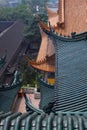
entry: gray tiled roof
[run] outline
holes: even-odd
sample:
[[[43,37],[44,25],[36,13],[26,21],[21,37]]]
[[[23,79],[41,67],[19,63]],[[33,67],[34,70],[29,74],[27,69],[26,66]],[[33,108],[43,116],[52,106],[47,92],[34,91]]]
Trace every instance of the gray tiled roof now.
[[[60,112],[56,114],[52,113],[51,112],[48,116],[46,113],[39,114],[35,112],[31,114],[29,113],[24,113],[22,114],[18,112],[17,113],[7,112],[9,113],[4,113],[0,112],[0,130],[14,130],[12,129],[17,130],[58,130],[56,129],[61,130],[86,130],[87,128],[87,113],[62,113]]]
[[[17,96],[17,94],[21,86],[21,84],[16,85],[14,88],[11,88],[7,90],[4,91],[4,88],[3,91],[0,91],[0,111],[2,111],[7,112],[11,110],[16,96]]]
[[[22,85],[22,81],[19,77],[21,73],[20,72],[16,70],[14,74],[14,77],[12,82],[11,85],[1,85],[0,88],[0,111],[8,112],[9,111],[12,109],[12,106],[14,102],[15,97],[16,97],[19,90]]]
[[[21,44],[21,43],[23,40],[23,34],[24,24],[23,23],[18,21],[19,22],[13,22],[15,23],[11,25],[8,29],[3,32],[2,31],[2,35],[0,35],[0,55],[1,57],[4,53],[6,49],[7,51],[6,64],[4,66],[0,71],[0,77],[2,75],[10,61],[12,60],[14,56],[17,52],[18,49]]]
[[[54,35],[56,34],[51,34],[51,38],[52,37],[54,41],[56,57],[56,61],[55,80],[55,101],[56,101],[54,106],[54,110],[57,111],[79,111],[84,112],[82,111],[87,111],[87,43],[86,36],[87,38],[87,34],[86,32],[82,34],[76,36],[76,35],[72,38],[67,38]]]
[[[42,109],[46,106],[51,102],[54,101],[54,86],[49,84],[48,84],[41,79],[39,79],[39,83],[41,96],[40,100],[41,98],[40,103],[40,108]]]
[[[9,27],[15,22],[12,21],[0,21],[0,33]]]

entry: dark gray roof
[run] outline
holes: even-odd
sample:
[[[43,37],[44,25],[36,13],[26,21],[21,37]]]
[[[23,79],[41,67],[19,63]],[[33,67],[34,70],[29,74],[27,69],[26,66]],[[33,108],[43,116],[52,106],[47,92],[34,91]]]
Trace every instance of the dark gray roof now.
[[[5,69],[8,64],[11,60],[15,54],[16,51],[17,53],[17,50],[19,47],[23,39],[23,32],[24,24],[21,22],[15,22],[15,23],[11,25],[8,29],[1,34],[0,35],[0,55],[1,57],[4,53],[6,49],[7,51],[6,63],[3,68],[3,69],[0,70],[0,77],[1,75]]]
[[[4,89],[1,91],[0,92],[0,111],[2,111],[6,112],[11,111],[12,107],[14,103],[14,101],[21,86],[21,84],[17,84],[19,85],[14,85],[14,87],[11,87],[7,89],[2,88]]]
[[[29,113],[24,113],[24,114],[17,112],[18,113],[7,112],[9,113],[4,113],[0,112],[0,130],[8,130],[12,129],[17,130],[86,130],[87,128],[87,113],[62,113],[60,112],[56,114],[52,113],[51,112],[48,116],[46,113],[39,114],[35,112],[31,114]]]
[[[12,21],[0,21],[0,33],[9,27],[15,22]]]
[[[16,97],[19,90],[22,85],[22,81],[23,80],[19,79],[20,72],[19,71],[15,71],[13,80],[11,84],[12,85],[3,84],[5,85],[0,85],[0,111],[2,111],[7,112],[11,110],[14,103],[15,97]]]

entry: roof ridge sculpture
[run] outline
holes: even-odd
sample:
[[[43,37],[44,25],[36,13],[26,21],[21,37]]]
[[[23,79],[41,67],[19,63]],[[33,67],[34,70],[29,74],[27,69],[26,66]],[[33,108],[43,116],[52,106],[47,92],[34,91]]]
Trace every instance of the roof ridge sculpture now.
[[[22,83],[22,79],[19,78],[20,74],[20,72],[19,71],[15,71],[14,76],[14,78],[11,85],[7,84],[1,84],[0,87],[0,91],[7,91],[15,88],[19,86],[21,87]]]

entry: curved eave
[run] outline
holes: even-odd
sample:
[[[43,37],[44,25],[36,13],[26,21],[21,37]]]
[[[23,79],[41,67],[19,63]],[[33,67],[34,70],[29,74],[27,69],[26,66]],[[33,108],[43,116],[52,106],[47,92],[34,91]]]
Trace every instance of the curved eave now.
[[[50,28],[44,23],[40,20],[39,19],[39,24],[42,29],[47,29],[45,30],[50,31]]]
[[[31,63],[33,62],[29,62],[32,67],[39,70],[47,72],[55,72],[55,68],[54,65],[51,65],[47,63],[46,62],[42,64],[38,64],[35,62]]]
[[[47,25],[40,20],[39,25],[41,27],[42,30],[46,30],[44,31],[47,34],[46,32],[50,33],[51,28],[53,31],[55,31],[55,33],[58,33],[59,35],[63,35],[68,37],[68,36],[71,36],[71,33],[67,32],[67,31],[66,32],[64,27],[62,27],[62,24],[61,25],[58,25],[59,22],[59,20],[57,21],[57,17],[56,18],[51,18],[50,20],[48,20],[50,24],[49,25]],[[45,31],[46,31],[46,32]]]
[[[14,88],[3,89],[3,90],[4,91],[0,90],[0,101],[1,105],[0,106],[0,110],[6,112],[11,111],[13,108],[15,99],[19,90],[22,85],[20,84],[16,85],[18,86],[14,86]]]
[[[43,110],[37,108],[31,104],[28,98],[24,92],[25,105],[26,104],[27,109],[30,109],[28,110],[32,112],[30,113],[37,112],[38,114],[42,114],[43,112]]]
[[[29,59],[28,60],[29,65],[30,65],[34,68],[42,71],[49,72],[55,72],[55,54],[49,57],[46,57],[45,60],[37,62],[33,61]]]
[[[48,31],[44,29],[43,30],[44,32],[51,37],[55,37],[53,38],[57,39],[61,41],[68,42],[75,42],[83,40],[86,40],[87,38],[87,31],[85,32],[84,32],[77,34],[71,34],[71,36],[69,36],[61,35],[55,32],[54,30],[50,29],[50,31]]]
[[[48,20],[50,23],[50,25],[47,25],[40,20],[39,21],[39,26],[40,26],[42,30],[47,30],[45,31],[50,32],[51,27],[55,32],[56,32],[60,34],[60,33],[63,34],[64,34],[63,31],[64,33],[64,29],[59,28],[57,24],[58,23],[57,18],[53,19],[55,18],[50,18],[52,19]],[[53,21],[54,21],[54,22],[53,23]],[[55,21],[56,21],[56,22],[55,23]]]
[[[50,39],[49,39],[47,34],[40,28],[40,31],[42,39],[40,47],[36,61],[37,62],[46,60],[47,55],[50,56],[51,56],[55,53],[54,44],[53,46],[53,41]]]

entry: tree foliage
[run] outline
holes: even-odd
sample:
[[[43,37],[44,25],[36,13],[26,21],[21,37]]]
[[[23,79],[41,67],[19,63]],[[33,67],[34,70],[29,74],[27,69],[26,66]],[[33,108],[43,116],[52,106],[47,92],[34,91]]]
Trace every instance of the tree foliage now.
[[[37,73],[32,69],[28,63],[28,60],[24,57],[20,60],[19,64],[19,68],[22,73],[23,84],[25,85],[30,84],[34,86],[37,82]]]
[[[38,41],[40,38],[40,32],[38,24],[38,20],[37,17],[33,17],[31,23],[29,23],[25,28],[24,32],[24,36],[28,39],[29,39],[30,42]],[[28,25],[30,24],[30,26]]]
[[[22,4],[22,5],[17,6],[13,8],[9,7],[0,7],[0,21],[13,21],[20,20],[20,19],[24,21],[24,22],[28,22],[26,21],[29,20],[29,17],[33,17],[31,10],[27,9],[27,6]]]

